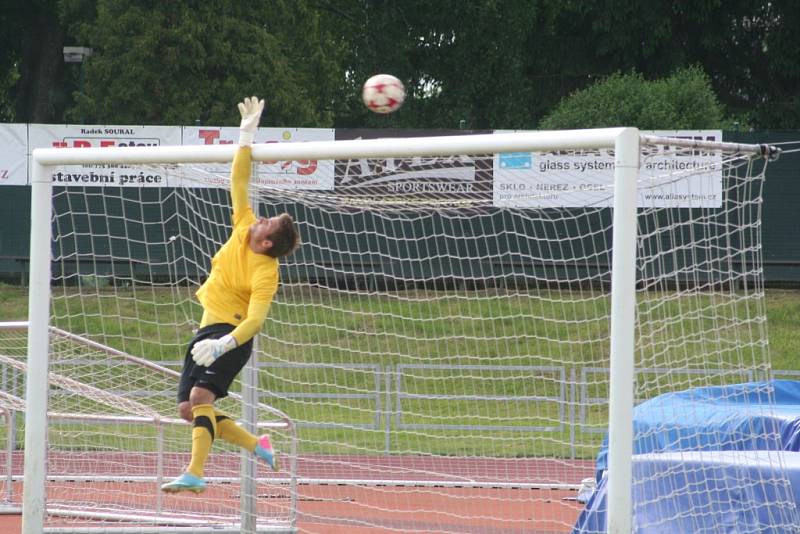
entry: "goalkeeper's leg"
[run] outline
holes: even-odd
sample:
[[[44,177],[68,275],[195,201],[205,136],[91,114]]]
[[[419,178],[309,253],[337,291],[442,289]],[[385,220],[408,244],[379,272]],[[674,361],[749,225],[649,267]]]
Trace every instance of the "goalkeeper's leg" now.
[[[199,404],[192,407],[193,420],[192,429],[192,444],[191,461],[184,474],[172,481],[162,485],[161,490],[167,492],[192,491],[198,494],[206,489],[206,484],[203,479],[204,467],[217,431],[215,413],[213,404]]]
[[[257,437],[246,430],[236,423],[229,417],[221,412],[215,410],[217,435],[220,439],[239,446],[253,453],[268,464],[272,470],[278,471],[278,466],[277,457],[272,446],[268,435],[264,435]]]

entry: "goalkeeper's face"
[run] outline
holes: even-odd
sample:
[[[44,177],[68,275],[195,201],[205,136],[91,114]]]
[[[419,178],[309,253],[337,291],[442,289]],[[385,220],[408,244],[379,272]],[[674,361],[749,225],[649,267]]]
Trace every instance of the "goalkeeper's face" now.
[[[279,223],[278,221],[279,217],[270,217],[272,218],[260,217],[250,226],[250,246],[253,251],[260,254],[266,253],[272,246],[272,241],[271,236],[278,227]]]

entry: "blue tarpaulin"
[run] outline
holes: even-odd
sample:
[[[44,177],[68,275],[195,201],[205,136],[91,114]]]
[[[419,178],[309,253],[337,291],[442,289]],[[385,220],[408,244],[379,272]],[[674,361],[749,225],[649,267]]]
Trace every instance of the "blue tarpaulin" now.
[[[755,382],[732,385],[699,388],[660,395],[637,406],[634,410],[634,454],[654,452],[701,450],[777,450],[800,451],[800,381],[774,380],[767,382]],[[598,482],[607,467],[607,442],[605,438],[596,462]]]
[[[731,534],[800,532],[797,509],[800,505],[800,408],[800,381],[774,380],[731,385],[699,388],[661,395],[637,406],[634,411],[634,440],[633,479],[634,532],[641,534],[692,533],[699,532]],[[605,439],[597,461],[598,488],[588,502],[573,530],[574,534],[606,533],[606,495],[607,441]]]
[[[675,452],[638,455],[633,457],[633,532],[637,534],[783,534],[800,532],[800,522],[797,515],[797,505],[800,501],[800,453],[777,451],[704,451],[700,452]],[[607,477],[604,476],[576,522],[572,534],[607,534]]]

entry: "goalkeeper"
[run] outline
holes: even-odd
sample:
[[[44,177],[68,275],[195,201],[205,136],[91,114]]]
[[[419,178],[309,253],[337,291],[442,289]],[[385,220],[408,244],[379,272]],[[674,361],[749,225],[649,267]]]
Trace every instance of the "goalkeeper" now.
[[[255,437],[213,406],[216,399],[227,396],[229,386],[250,358],[253,338],[260,330],[278,286],[279,275],[277,258],[291,253],[298,244],[299,236],[293,220],[289,214],[257,219],[248,203],[248,189],[251,167],[251,147],[264,105],[264,101],[252,96],[238,105],[242,118],[240,127],[239,148],[234,158],[231,174],[232,217],[233,229],[230,238],[213,257],[210,276],[196,293],[204,311],[199,330],[187,349],[178,391],[178,409],[181,417],[192,423],[192,439],[191,460],[184,474],[160,487],[165,492],[192,491],[198,493],[205,490],[204,466],[214,440],[218,438],[247,449],[266,462],[272,469],[277,470],[277,460],[268,436]]]

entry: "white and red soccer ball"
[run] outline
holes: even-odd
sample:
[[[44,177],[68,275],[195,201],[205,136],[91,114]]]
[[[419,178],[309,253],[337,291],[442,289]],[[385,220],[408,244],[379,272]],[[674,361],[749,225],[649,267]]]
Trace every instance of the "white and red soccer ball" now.
[[[405,90],[404,86],[400,80],[392,75],[384,74],[379,74],[369,78],[364,84],[362,90],[362,99],[367,108],[376,113],[385,114],[393,112],[400,108],[404,101],[405,97]]]

